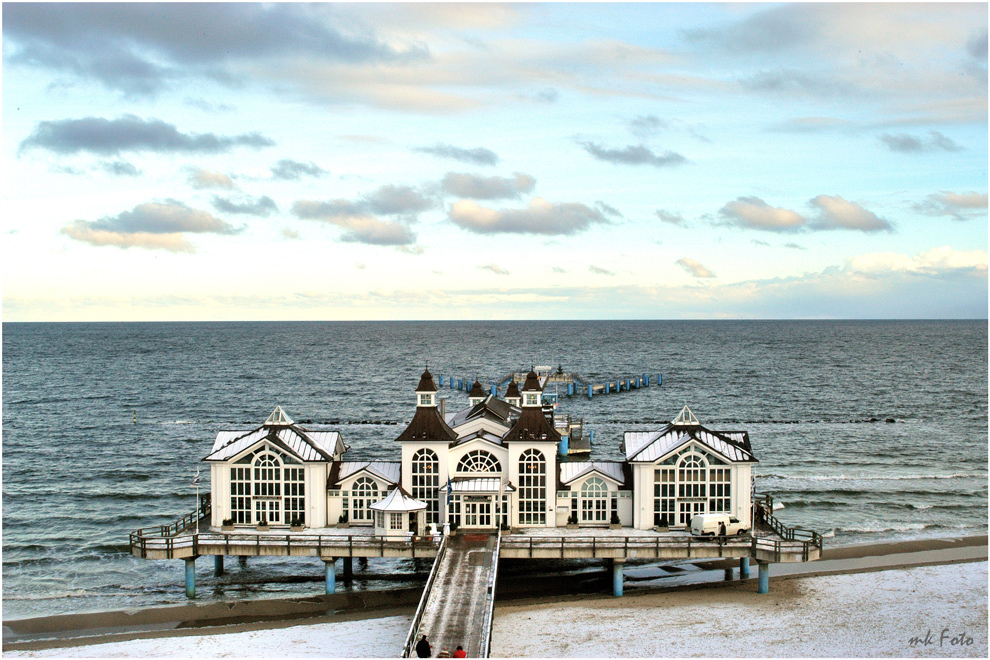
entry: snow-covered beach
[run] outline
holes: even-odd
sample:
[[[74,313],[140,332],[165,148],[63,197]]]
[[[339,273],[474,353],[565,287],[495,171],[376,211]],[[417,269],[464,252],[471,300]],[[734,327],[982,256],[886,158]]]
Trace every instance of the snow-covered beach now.
[[[752,582],[734,582],[702,589],[612,597],[533,599],[498,604],[495,611],[492,656],[501,657],[987,657],[987,561],[893,569],[863,573],[826,575],[774,580],[769,594],[758,595]],[[408,631],[409,615],[288,626],[236,632],[183,635],[177,633],[127,641],[34,650],[4,650],[4,657],[206,657],[397,657]]]

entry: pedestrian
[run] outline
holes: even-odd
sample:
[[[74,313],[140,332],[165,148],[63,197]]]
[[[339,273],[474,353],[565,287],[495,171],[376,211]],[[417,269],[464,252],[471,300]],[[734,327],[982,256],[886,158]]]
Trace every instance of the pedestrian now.
[[[440,653],[438,653],[437,658],[450,658],[451,654],[450,653],[446,647],[443,647]]]
[[[727,530],[726,526],[724,522],[720,522],[719,525],[719,536],[724,537],[726,536]]]
[[[453,655],[454,658],[466,658],[467,655],[462,646],[458,645]]]
[[[432,650],[425,634],[424,634],[416,645],[415,649],[418,657],[421,658],[427,658],[431,657]]]

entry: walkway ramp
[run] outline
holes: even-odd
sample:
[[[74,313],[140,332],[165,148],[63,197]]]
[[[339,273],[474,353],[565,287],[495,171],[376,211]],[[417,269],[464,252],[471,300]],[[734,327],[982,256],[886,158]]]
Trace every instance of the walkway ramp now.
[[[490,642],[499,541],[499,534],[475,534],[469,533],[448,537],[445,542],[447,548],[437,559],[435,574],[424,592],[419,611],[420,619],[413,623],[406,651],[411,657],[415,655],[413,648],[422,635],[426,635],[435,656],[445,647],[452,654],[459,644],[470,658],[488,657]]]

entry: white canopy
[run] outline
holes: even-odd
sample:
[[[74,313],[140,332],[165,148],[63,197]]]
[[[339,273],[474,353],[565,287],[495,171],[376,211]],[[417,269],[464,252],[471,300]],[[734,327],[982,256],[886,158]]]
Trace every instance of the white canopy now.
[[[400,487],[396,487],[381,501],[371,504],[370,508],[377,511],[390,512],[394,513],[418,511],[427,508],[427,503],[414,499],[406,494]]]

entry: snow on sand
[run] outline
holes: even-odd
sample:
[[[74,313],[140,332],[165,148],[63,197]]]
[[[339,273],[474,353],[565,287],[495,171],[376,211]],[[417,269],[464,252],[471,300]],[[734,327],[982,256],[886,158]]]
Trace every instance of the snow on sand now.
[[[865,573],[771,581],[769,595],[755,594],[755,584],[733,584],[718,588],[618,598],[606,597],[567,602],[521,602],[496,605],[492,653],[493,657],[857,657],[987,657],[987,562],[980,562]],[[398,657],[408,629],[409,617],[386,618],[297,626],[273,630],[152,639],[41,651],[5,652],[4,657]],[[965,632],[966,645],[950,643]],[[911,638],[923,640],[912,645]]]

